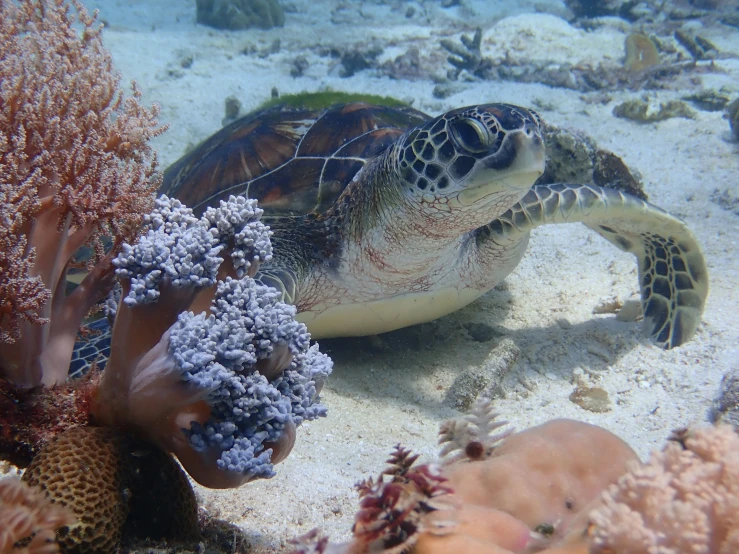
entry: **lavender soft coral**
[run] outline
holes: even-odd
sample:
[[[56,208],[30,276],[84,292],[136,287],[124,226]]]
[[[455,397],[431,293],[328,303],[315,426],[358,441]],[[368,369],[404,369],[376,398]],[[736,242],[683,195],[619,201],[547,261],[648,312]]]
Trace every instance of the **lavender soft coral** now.
[[[305,325],[295,322],[295,308],[280,301],[280,293],[251,279],[261,262],[270,259],[269,230],[260,221],[255,201],[232,197],[198,219],[181,203],[161,196],[153,213],[146,217],[147,230],[135,245],[124,245],[114,264],[123,288],[113,331],[111,355],[101,380],[92,412],[102,424],[128,428],[176,454],[189,474],[203,485],[218,488],[237,486],[252,479],[273,476],[272,465],[287,456],[295,439],[295,429],[302,421],[325,415],[325,408],[316,402],[320,387],[331,370],[331,360],[311,344]],[[198,308],[207,305],[209,314]]]

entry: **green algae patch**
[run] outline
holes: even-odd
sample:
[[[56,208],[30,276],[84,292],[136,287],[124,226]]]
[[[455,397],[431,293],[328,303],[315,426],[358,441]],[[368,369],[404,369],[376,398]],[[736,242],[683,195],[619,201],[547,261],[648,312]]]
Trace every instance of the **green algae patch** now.
[[[277,106],[282,106],[294,108],[315,109],[325,109],[333,105],[346,103],[361,102],[390,107],[409,107],[408,103],[402,101],[391,97],[378,95],[368,94],[352,93],[337,91],[323,91],[321,92],[304,92],[293,94],[286,94],[269,100],[257,107],[255,111],[259,111]]]

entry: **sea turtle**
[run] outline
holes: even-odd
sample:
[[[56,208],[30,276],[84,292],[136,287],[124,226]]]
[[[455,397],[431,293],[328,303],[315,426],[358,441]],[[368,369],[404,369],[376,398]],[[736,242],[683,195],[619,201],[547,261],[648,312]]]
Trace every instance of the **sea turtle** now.
[[[198,214],[231,194],[256,198],[265,212],[263,220],[271,227],[274,259],[261,267],[256,279],[282,291],[285,300],[298,306],[298,319],[306,323],[314,338],[377,334],[441,317],[468,304],[501,282],[522,259],[531,229],[549,223],[581,222],[621,249],[636,255],[647,332],[660,345],[669,349],[689,339],[698,327],[708,289],[708,275],[699,244],[683,221],[644,201],[619,190],[586,184],[534,184],[544,171],[545,155],[540,118],[534,111],[509,104],[488,104],[464,107],[433,117],[406,106],[350,102],[323,108],[298,108],[281,104],[251,113],[220,130],[166,170],[161,192],[182,200]]]
[[[509,104],[486,104],[456,109],[433,118],[410,107],[351,102],[318,109],[279,105],[249,114],[216,133],[165,171],[162,192],[186,202],[197,213],[232,194],[256,198],[265,212],[263,219],[273,230],[274,260],[262,267],[257,279],[282,291],[286,301],[294,303],[314,338],[376,334],[435,319],[465,306],[502,281],[521,261],[531,229],[547,223],[582,222],[619,248],[636,254],[647,330],[657,343],[669,349],[690,338],[698,326],[708,288],[707,271],[699,244],[683,222],[651,204],[616,190],[583,184],[534,184],[544,170],[545,156],[540,117],[533,111]]]

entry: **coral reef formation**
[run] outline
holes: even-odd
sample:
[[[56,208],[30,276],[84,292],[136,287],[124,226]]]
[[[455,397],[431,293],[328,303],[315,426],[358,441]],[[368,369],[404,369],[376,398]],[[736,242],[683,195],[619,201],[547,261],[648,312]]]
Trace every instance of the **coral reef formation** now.
[[[119,280],[123,291],[114,326],[109,363],[101,379],[69,406],[71,413],[56,409],[58,419],[52,422],[49,398],[25,398],[17,405],[4,396],[3,433],[12,442],[20,438],[27,458],[66,424],[86,424],[90,409],[98,424],[128,429],[177,455],[196,480],[214,487],[235,486],[253,478],[272,476],[272,464],[287,456],[295,437],[295,427],[304,420],[324,415],[326,409],[314,402],[332,363],[310,344],[305,326],[294,321],[295,309],[278,301],[278,293],[251,280],[260,262],[271,258],[270,232],[259,220],[262,213],[251,200],[232,198],[198,218],[178,202],[162,198],[150,214],[152,188],[158,184],[156,158],[146,141],[162,130],[155,122],[156,111],[141,108],[136,95],[124,102],[118,93],[109,54],[103,49],[98,29],[80,4],[53,1],[3,5],[3,37],[2,125],[7,146],[3,151],[3,217],[13,224],[3,228],[0,292],[4,344],[0,345],[0,376],[16,386],[53,385],[66,379],[77,329],[90,307]],[[65,276],[75,250],[104,231],[116,237],[111,252],[98,252],[97,264],[72,294],[66,294]],[[37,416],[28,423],[46,429],[37,437],[20,433],[15,425],[31,412]],[[89,112],[63,108],[86,105],[76,93],[96,99]],[[36,259],[21,276],[12,272],[25,261]],[[77,33],[72,7],[82,25],[82,34]],[[39,84],[39,89],[22,85],[29,80]],[[130,244],[143,227],[144,236]],[[23,48],[39,55],[24,56]]]
[[[63,552],[109,552],[115,550],[128,525],[127,537],[140,536],[150,538],[166,537],[172,539],[198,538],[197,506],[193,492],[183,472],[170,456],[131,436],[109,428],[77,427],[60,434],[46,444],[24,473],[23,481],[40,489],[57,505],[65,506],[76,517],[76,524],[59,529],[56,539]]]
[[[446,38],[440,40],[441,51],[450,65],[445,74],[449,80],[503,80],[541,83],[551,86],[583,91],[662,89],[685,90],[700,82],[701,75],[716,71],[718,67],[710,62],[723,57],[716,46],[686,25],[684,29],[676,29],[677,21],[683,21],[690,16],[674,14],[674,22],[665,19],[665,12],[676,11],[672,3],[642,2],[572,2],[576,14],[607,12],[635,21],[633,26],[609,17],[592,20],[567,19],[546,13],[505,16],[491,26],[472,36],[460,35],[459,41]],[[437,85],[441,96],[444,89],[455,90],[446,83]],[[714,17],[706,17],[706,22],[716,22]],[[424,65],[434,64],[433,58]]]
[[[722,379],[717,396],[714,400],[709,416],[714,423],[721,422],[734,425],[739,427],[739,369],[736,368],[727,372]]]
[[[463,506],[486,511],[488,520],[500,521],[496,526],[498,537],[521,538],[523,528],[527,531],[527,546],[539,550],[556,546],[565,536],[583,531],[584,525],[581,514],[609,484],[613,483],[626,469],[627,463],[638,459],[632,449],[618,437],[596,426],[573,420],[554,420],[517,433],[496,430],[504,424],[496,421],[497,416],[489,400],[480,398],[467,416],[445,422],[440,429],[441,456],[444,463],[442,473],[447,479],[446,483],[454,492],[454,496]],[[472,527],[465,533],[481,538],[480,531]],[[520,545],[518,549],[496,542],[500,546],[517,552],[526,545]],[[436,540],[430,536],[426,541],[432,543]]]
[[[57,504],[53,504],[44,493],[14,477],[0,479],[0,554],[54,554],[59,550],[55,540],[55,530],[75,522],[75,518],[69,510]]]
[[[443,469],[449,485],[462,502],[501,511],[512,516],[532,530],[541,533],[549,543],[555,544],[578,526],[578,514],[625,471],[627,462],[638,459],[634,451],[619,438],[599,427],[578,421],[561,419],[513,434],[493,449],[488,457],[459,462]]]
[[[201,485],[223,488],[274,475],[273,465],[288,456],[298,427],[303,421],[326,415],[317,395],[331,369],[331,360],[312,345],[305,326],[295,321],[295,308],[280,301],[278,292],[251,279],[262,262],[271,258],[270,233],[254,200],[233,197],[197,218],[182,203],[163,197],[155,202],[153,192],[161,181],[148,140],[164,130],[156,121],[157,109],[142,108],[135,85],[132,98],[122,99],[109,53],[103,48],[97,23],[76,0],[36,0],[0,4],[0,179],[0,220],[0,427],[0,456],[22,466],[30,464],[23,478],[41,487],[55,501],[70,507],[80,523],[58,532],[60,543],[66,551],[111,551],[127,528],[136,536],[174,538],[196,532],[195,503],[188,481],[172,454]],[[102,374],[94,368],[87,378],[66,384],[76,334],[86,313],[110,292],[109,315],[115,317],[107,366]],[[95,250],[81,283],[68,293],[66,275],[76,264],[73,254],[85,244]],[[151,493],[168,499],[151,503]],[[106,247],[101,236],[113,237]]]
[[[159,184],[154,153],[147,141],[164,130],[157,122],[157,108],[145,109],[139,102],[141,93],[134,83],[132,96],[124,99],[118,89],[119,78],[113,69],[111,55],[103,48],[99,25],[76,0],[37,0],[22,3],[4,2],[0,7],[0,175],[3,185],[0,189],[0,326],[0,375],[20,386],[53,385],[65,381],[78,328],[87,312],[106,294],[113,283],[113,268],[98,239],[105,233],[120,241],[133,239],[143,216],[151,208],[151,194]],[[72,293],[66,292],[66,276],[76,251],[85,244],[96,247],[88,275]]]
[[[739,141],[739,99],[736,99],[727,106],[727,115],[729,120],[730,126],[733,136],[735,140]]]
[[[278,0],[197,0],[196,18],[198,23],[221,29],[237,30],[255,27],[263,29],[269,29],[275,27],[283,27],[285,19],[284,12]]]
[[[638,460],[633,450],[619,438],[599,427],[573,420],[557,420],[517,433],[499,429],[507,423],[498,421],[489,399],[479,399],[468,416],[443,422],[440,430],[441,464],[412,467],[417,457],[398,447],[390,462],[393,467],[385,471],[377,482],[359,484],[360,495],[370,489],[382,508],[370,513],[359,509],[352,542],[342,545],[331,545],[316,533],[296,539],[297,553],[413,552],[417,554],[433,554],[457,551],[478,554],[505,554],[542,551],[554,554],[567,537],[584,535],[588,521],[582,515],[604,490],[624,473],[628,462]],[[418,489],[386,490],[382,476],[389,473],[402,475],[423,491],[433,490],[434,494],[424,496],[419,505]],[[435,476],[434,486],[430,490],[418,474]],[[356,529],[368,527],[378,532],[370,540]],[[411,513],[417,514],[409,526],[405,518]],[[395,529],[403,529],[401,543]],[[578,544],[565,552],[578,552]]]
[[[47,442],[59,433],[69,428],[90,424],[90,400],[97,380],[91,374],[75,382],[63,383],[52,388],[40,387],[32,389],[20,388],[0,378],[0,460],[5,460],[19,467],[26,467],[32,459]]]
[[[544,137],[547,155],[547,161],[544,174],[539,178],[539,182],[573,182],[592,183],[621,190],[644,200],[648,200],[639,174],[633,173],[619,157],[607,150],[601,149],[588,135],[547,124],[544,131]]]
[[[481,50],[482,30],[478,27],[472,37],[465,35],[460,36],[461,45],[454,42],[448,39],[442,39],[439,44],[451,54],[446,60],[454,67],[447,72],[448,79],[457,80],[463,72],[475,77],[486,79],[493,78],[494,72],[494,68],[492,60],[482,57]]]
[[[617,117],[628,119],[641,123],[651,123],[665,120],[677,117],[692,119],[696,117],[695,113],[685,102],[677,100],[673,100],[665,102],[654,102],[647,98],[640,98],[625,101],[615,106],[613,110],[613,115]]]
[[[469,415],[441,424],[441,464],[413,465],[419,457],[398,446],[388,462],[392,465],[376,481],[368,480],[358,485],[361,501],[351,542],[334,545],[314,530],[294,541],[296,554],[355,554],[371,552],[433,554],[460,552],[471,554],[587,554],[664,552],[670,554],[689,552],[715,553],[736,551],[739,534],[739,434],[729,425],[677,431],[663,451],[654,453],[650,461],[643,465],[629,446],[613,434],[596,426],[572,420],[555,420],[518,433],[498,430],[502,425],[488,400],[478,400]]]
[[[633,72],[642,71],[648,68],[656,65],[660,62],[658,50],[653,41],[646,35],[639,33],[630,33],[625,40],[625,47],[626,55],[624,65],[628,70]]]
[[[578,17],[622,16],[628,18],[629,10],[633,7],[631,2],[624,0],[566,0],[564,4]]]

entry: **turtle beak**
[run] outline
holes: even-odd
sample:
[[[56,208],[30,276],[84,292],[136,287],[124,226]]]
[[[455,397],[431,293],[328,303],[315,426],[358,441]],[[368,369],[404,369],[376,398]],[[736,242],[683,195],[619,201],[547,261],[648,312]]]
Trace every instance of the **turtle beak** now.
[[[515,144],[516,158],[510,169],[512,174],[525,175],[532,179],[528,185],[522,184],[526,189],[531,187],[536,180],[543,174],[545,169],[546,153],[543,138],[539,129],[532,124],[527,123],[523,130],[514,134],[511,138]],[[503,182],[507,181],[504,177]]]
[[[467,186],[458,196],[460,203],[464,205],[471,205],[493,194],[525,193],[543,173],[546,159],[544,143],[539,128],[533,124],[527,124],[523,129],[513,132],[508,136],[505,144],[494,154],[480,161],[481,167],[475,171],[476,175],[469,180]]]

